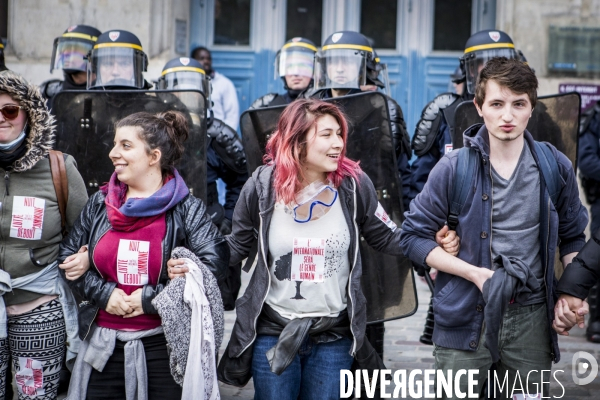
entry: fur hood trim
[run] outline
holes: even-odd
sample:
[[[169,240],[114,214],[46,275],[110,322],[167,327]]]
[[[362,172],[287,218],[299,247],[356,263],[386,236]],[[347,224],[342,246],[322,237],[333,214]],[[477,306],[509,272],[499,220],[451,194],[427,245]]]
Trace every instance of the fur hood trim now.
[[[38,86],[27,82],[22,76],[10,71],[4,71],[0,73],[0,90],[8,93],[12,99],[19,103],[27,115],[27,133],[26,131],[27,150],[24,156],[13,163],[12,168],[13,172],[21,172],[29,170],[40,160],[45,157],[53,147],[55,140],[55,119],[50,113],[46,105],[46,101],[42,96]]]

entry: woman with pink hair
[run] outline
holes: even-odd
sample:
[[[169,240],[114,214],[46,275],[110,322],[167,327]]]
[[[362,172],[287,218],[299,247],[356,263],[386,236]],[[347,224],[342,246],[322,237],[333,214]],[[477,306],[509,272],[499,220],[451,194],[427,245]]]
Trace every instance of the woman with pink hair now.
[[[231,253],[230,266],[249,258],[248,265],[253,263],[253,247],[258,253],[257,265],[246,292],[236,303],[237,317],[228,346],[219,366],[219,380],[241,387],[253,376],[256,399],[340,399],[340,370],[351,368],[355,356],[358,361],[378,357],[365,338],[366,316],[366,300],[361,288],[362,267],[359,244],[360,235],[376,250],[395,255],[403,254],[399,244],[400,229],[390,220],[378,201],[374,186],[358,164],[345,156],[348,127],[342,112],[333,104],[317,100],[296,100],[285,109],[272,136],[266,145],[265,165],[258,168],[244,186],[234,212],[232,233],[227,238]],[[458,240],[453,232],[444,239],[446,251],[457,251]]]

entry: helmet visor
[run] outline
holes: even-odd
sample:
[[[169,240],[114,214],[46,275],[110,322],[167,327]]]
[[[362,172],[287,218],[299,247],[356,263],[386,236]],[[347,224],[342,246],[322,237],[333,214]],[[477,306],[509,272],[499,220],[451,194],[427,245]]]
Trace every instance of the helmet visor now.
[[[389,96],[391,96],[391,92],[389,76],[387,66],[387,64],[380,64],[381,68],[381,70],[379,73],[378,80],[383,83],[384,87],[383,88],[385,94]]]
[[[313,74],[314,60],[314,53],[310,51],[302,51],[296,50],[294,51],[282,51],[277,57],[276,65],[277,67],[277,77],[283,77],[287,75],[295,75],[312,78]]]
[[[366,60],[364,52],[351,49],[332,49],[315,56],[315,89],[318,90],[326,88],[353,89],[359,89],[361,85],[365,85],[366,81]]]
[[[84,58],[89,52],[93,46],[92,42],[83,39],[65,38],[58,38],[54,43],[53,58],[51,64],[51,71],[63,69],[67,70],[86,71],[87,67],[87,62]]]
[[[499,48],[497,49],[490,49],[467,54],[464,56],[465,60],[465,65],[467,89],[470,94],[474,94],[478,76],[480,71],[491,58],[498,57],[505,57],[511,59],[518,59],[519,57],[516,51],[511,48]]]
[[[146,68],[146,59],[144,53],[132,48],[120,47],[102,47],[104,48],[93,49],[91,55],[91,59],[88,65],[88,88],[112,86],[117,86],[132,87],[140,89],[144,87],[144,83],[143,72]]]
[[[198,72],[188,71],[178,71],[176,72],[168,73],[163,76],[164,79],[160,89],[171,89],[175,90],[190,89],[198,90],[208,96],[209,92],[209,84],[204,74]]]

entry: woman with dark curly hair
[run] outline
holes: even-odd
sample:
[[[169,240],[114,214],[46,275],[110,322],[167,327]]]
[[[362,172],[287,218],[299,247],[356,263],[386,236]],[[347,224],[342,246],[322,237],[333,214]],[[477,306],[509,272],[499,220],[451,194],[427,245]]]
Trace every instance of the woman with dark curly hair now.
[[[183,154],[183,144],[188,134],[187,121],[182,113],[170,111],[154,115],[141,112],[126,117],[115,124],[114,146],[109,155],[115,168],[110,181],[91,197],[61,248],[59,259],[64,260],[83,245],[89,245],[88,270],[83,274],[66,274],[70,288],[87,302],[79,308],[80,336],[83,342],[75,365],[67,399],[135,398],[160,399],[181,398],[182,389],[171,376],[167,346],[161,318],[152,301],[166,287],[173,249],[180,246],[188,249],[221,281],[225,277],[229,255],[228,245],[211,221],[203,202],[190,194],[188,187],[174,167]]]

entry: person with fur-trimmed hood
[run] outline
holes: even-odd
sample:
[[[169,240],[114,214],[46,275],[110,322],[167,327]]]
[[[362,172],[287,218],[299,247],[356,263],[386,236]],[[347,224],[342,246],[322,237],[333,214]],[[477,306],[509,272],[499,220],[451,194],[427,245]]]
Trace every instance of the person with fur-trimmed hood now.
[[[64,358],[74,361],[79,343],[77,325],[77,310],[73,296],[58,272],[57,256],[62,238],[61,215],[50,166],[49,153],[55,142],[54,117],[50,114],[38,87],[29,83],[22,77],[10,71],[2,71],[0,75],[0,173],[4,178],[0,190],[0,236],[2,243],[0,254],[0,360],[0,397],[4,398],[6,386],[11,384],[4,378],[12,358],[19,398],[56,398],[60,371]],[[87,194],[84,183],[71,156],[65,155],[64,162],[68,184],[68,198],[65,216],[67,229],[75,222],[87,200]],[[77,255],[72,259],[77,262]]]

